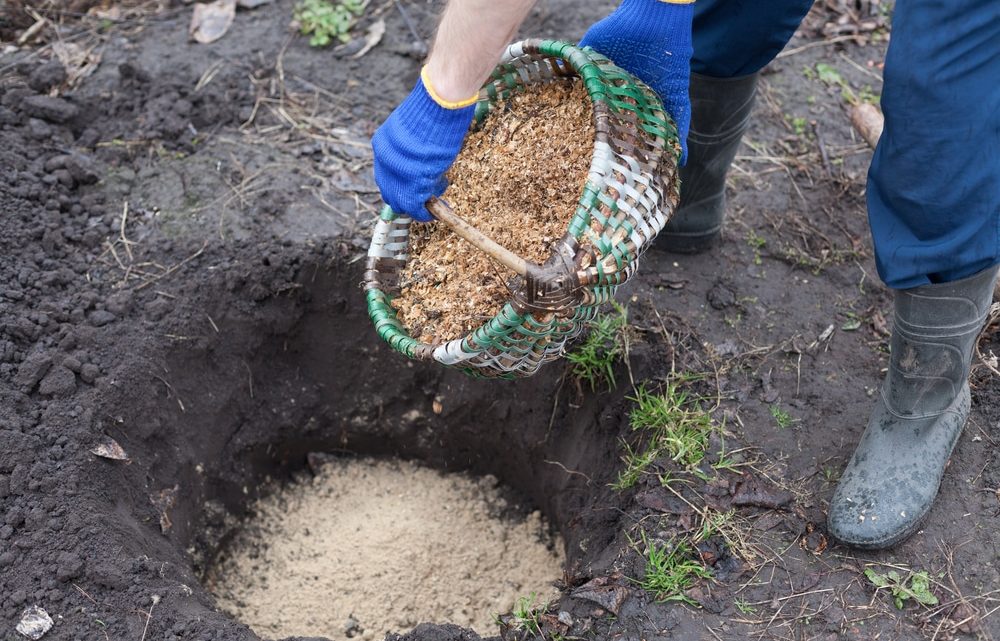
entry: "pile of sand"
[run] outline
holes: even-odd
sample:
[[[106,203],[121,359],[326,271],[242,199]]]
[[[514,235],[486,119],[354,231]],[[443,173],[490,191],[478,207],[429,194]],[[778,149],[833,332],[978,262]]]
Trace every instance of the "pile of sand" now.
[[[493,615],[509,612],[517,599],[537,591],[541,603],[558,594],[551,584],[562,575],[562,545],[552,537],[538,512],[516,522],[495,517],[506,506],[493,477],[474,479],[461,475],[446,475],[404,461],[342,460],[325,465],[313,481],[287,486],[257,505],[257,518],[242,532],[209,580],[220,607],[267,639],[294,636],[324,636],[333,639],[381,640],[388,631],[404,632],[421,622],[452,623],[471,628],[484,635],[497,634]]]

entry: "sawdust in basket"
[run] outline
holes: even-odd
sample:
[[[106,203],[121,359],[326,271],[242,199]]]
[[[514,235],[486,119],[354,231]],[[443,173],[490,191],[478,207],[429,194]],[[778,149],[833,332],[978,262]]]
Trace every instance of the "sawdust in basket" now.
[[[471,132],[448,176],[450,186],[443,197],[456,212],[505,248],[527,259],[541,264],[550,256],[552,245],[566,233],[587,177],[595,136],[591,103],[581,81],[535,85],[498,106],[477,131]],[[418,339],[431,343],[456,339],[493,317],[510,297],[510,272],[439,223],[411,225],[410,259],[400,276],[401,294],[392,301],[404,326]]]

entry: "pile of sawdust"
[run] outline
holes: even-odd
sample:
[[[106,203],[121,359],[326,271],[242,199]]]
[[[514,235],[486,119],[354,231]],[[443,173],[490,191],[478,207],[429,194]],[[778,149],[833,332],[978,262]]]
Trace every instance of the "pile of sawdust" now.
[[[538,592],[540,604],[557,594],[551,583],[562,575],[561,543],[551,539],[537,511],[519,523],[495,517],[506,505],[498,490],[496,479],[444,474],[406,462],[362,460],[328,462],[312,482],[289,486],[257,505],[257,519],[234,542],[231,555],[216,568],[210,583],[221,607],[266,639],[293,636],[381,640],[388,631],[407,631],[420,622],[455,623],[489,636],[497,633],[492,615],[509,612],[517,599]]]
[[[498,106],[481,128],[469,135],[448,177],[450,185],[444,196],[455,212],[504,247],[538,264],[550,257],[552,245],[566,233],[586,180],[592,155],[595,133],[590,100],[581,81],[535,85]],[[494,316],[511,296],[507,284],[513,274],[439,223],[424,224],[412,224],[410,259],[400,276],[401,294],[392,301],[409,333],[425,342],[441,342],[460,337]]]

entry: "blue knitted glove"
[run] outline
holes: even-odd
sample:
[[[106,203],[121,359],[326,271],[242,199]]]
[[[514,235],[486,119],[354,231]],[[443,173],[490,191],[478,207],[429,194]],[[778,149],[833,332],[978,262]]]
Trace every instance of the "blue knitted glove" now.
[[[376,131],[372,139],[375,179],[383,199],[395,212],[408,215],[415,220],[427,222],[433,219],[424,206],[431,196],[441,196],[447,185],[444,175],[455,160],[473,118],[475,98],[458,103],[450,103],[436,97],[424,70],[413,90]]]
[[[677,126],[682,149],[681,165],[687,161],[687,138],[691,112],[689,95],[690,61],[693,52],[692,37],[693,0],[623,0],[616,11],[590,28],[580,42],[580,46],[588,46],[612,60],[615,64],[636,76],[657,92],[663,101],[665,110],[672,116]]]

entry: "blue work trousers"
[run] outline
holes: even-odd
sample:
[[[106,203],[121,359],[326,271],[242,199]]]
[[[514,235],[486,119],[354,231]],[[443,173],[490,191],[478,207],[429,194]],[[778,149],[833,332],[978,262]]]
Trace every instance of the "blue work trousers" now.
[[[874,155],[868,177],[867,204],[877,266],[881,278],[891,288],[902,289],[965,278],[1000,261],[1000,0],[900,0],[893,9],[891,38],[885,63],[881,103],[886,125]],[[724,79],[754,73],[771,61],[790,39],[813,0],[700,0],[695,4],[693,72]]]

